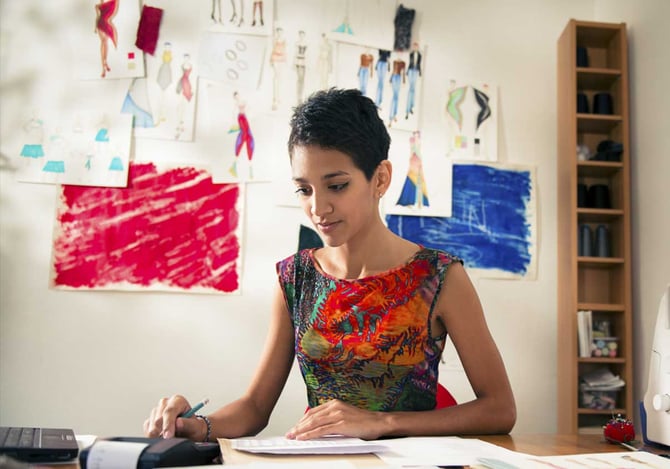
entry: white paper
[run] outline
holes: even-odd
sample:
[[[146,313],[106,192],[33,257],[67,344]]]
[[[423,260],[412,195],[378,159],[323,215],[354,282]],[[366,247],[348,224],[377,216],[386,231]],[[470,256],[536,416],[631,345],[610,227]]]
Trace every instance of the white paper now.
[[[306,440],[293,440],[282,437],[269,437],[267,438],[244,438],[231,440],[231,447],[236,450],[254,453],[285,454],[360,454],[382,452],[386,450],[386,446],[383,442],[367,441],[357,438],[335,437],[329,437]]]
[[[89,451],[86,466],[89,469],[112,469],[137,467],[137,463],[142,452],[149,444],[144,443],[109,441],[102,440],[95,443]]]
[[[526,455],[508,450],[498,446],[476,439],[467,439],[456,437],[412,437],[386,440],[382,441],[390,450],[375,454],[387,464],[397,466],[469,466],[481,464],[481,458],[486,458],[504,462],[519,467],[525,467]]]

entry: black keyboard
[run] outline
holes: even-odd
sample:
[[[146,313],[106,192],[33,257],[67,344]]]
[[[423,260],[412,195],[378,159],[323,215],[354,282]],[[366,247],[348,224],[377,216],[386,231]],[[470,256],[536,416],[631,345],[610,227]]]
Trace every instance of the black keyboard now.
[[[15,448],[22,448],[39,447],[40,435],[40,431],[38,428],[24,427],[0,427],[0,447]]]

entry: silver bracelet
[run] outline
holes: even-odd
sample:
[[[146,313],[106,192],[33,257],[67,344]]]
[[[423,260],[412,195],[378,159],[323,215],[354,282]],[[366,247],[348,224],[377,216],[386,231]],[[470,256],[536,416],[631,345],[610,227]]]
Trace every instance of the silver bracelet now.
[[[210,419],[206,416],[198,414],[196,414],[195,417],[203,420],[206,424],[207,429],[205,438],[204,438],[203,442],[209,442],[210,440],[212,428]]]

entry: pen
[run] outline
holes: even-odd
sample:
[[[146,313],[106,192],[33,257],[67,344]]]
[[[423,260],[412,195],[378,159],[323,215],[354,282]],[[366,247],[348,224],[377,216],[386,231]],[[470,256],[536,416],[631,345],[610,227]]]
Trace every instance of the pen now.
[[[193,417],[192,416],[209,402],[209,398],[205,399],[194,406],[191,409],[184,413],[180,415],[180,417],[185,418]]]

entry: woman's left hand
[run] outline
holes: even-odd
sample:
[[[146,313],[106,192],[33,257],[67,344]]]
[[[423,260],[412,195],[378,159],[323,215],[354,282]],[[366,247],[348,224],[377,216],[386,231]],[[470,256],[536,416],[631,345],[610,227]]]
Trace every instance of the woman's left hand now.
[[[292,439],[305,440],[322,437],[329,435],[339,435],[370,440],[376,439],[382,436],[381,429],[383,425],[383,421],[377,412],[360,409],[339,400],[333,400],[308,410],[295,426],[286,434],[286,438]]]

